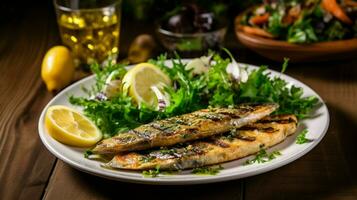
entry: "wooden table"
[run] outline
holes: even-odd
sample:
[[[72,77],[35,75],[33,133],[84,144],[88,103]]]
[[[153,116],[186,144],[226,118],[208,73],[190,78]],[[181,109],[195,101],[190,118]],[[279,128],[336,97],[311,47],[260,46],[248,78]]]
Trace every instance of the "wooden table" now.
[[[53,96],[47,92],[40,76],[40,67],[42,58],[45,52],[52,46],[60,43],[53,9],[50,2],[34,5],[28,3],[23,8],[19,8],[13,3],[2,5],[0,15],[0,154],[0,199],[102,199],[121,198],[127,194],[133,199],[141,198],[202,199],[357,199],[357,59],[345,61],[335,61],[320,63],[300,64],[290,65],[287,74],[299,79],[310,86],[321,95],[326,102],[331,115],[331,124],[325,137],[319,145],[306,155],[294,162],[271,172],[243,179],[220,183],[204,185],[182,186],[156,186],[132,184],[108,180],[90,175],[77,170],[57,159],[46,150],[39,138],[37,128],[38,119],[41,111]],[[238,45],[236,40],[231,33],[226,42],[228,47],[232,49],[239,61],[255,64],[268,64],[273,67],[281,64],[269,61]],[[139,33],[146,32],[152,32],[152,27],[148,25],[138,30],[133,23],[125,22],[125,17],[122,29],[121,43],[122,52],[124,52],[132,38]]]

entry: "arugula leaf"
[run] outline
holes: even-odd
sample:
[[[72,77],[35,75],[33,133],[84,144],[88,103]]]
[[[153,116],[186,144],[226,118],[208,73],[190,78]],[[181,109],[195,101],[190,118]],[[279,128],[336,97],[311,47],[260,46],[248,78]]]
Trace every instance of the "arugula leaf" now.
[[[95,93],[97,93],[101,91],[105,85],[106,80],[111,73],[115,71],[117,72],[117,76],[120,80],[125,75],[126,71],[123,64],[112,64],[111,60],[110,62],[109,60],[108,63],[105,67],[100,66],[99,64],[95,63],[91,65],[91,70],[96,76],[96,80],[95,87],[91,89],[93,90],[90,92]],[[86,91],[91,91],[87,89]]]
[[[268,28],[268,32],[269,32],[275,36],[282,37],[280,36],[285,35],[286,31],[286,27],[281,23],[283,15],[277,10],[275,10],[269,18]]]
[[[261,149],[256,155],[255,158],[251,159],[252,160],[247,160],[245,163],[245,165],[247,165],[255,163],[264,163],[270,161],[274,159],[278,156],[282,154],[278,151],[275,151],[269,154],[267,153],[265,149]]]
[[[285,58],[284,56],[284,62],[282,66],[281,73],[285,73],[286,70],[288,65],[289,59],[290,58]]]
[[[310,97],[303,97],[303,89],[295,86],[287,87],[287,82],[279,77],[269,77],[269,73],[266,72],[267,67],[262,67],[257,70],[253,70],[250,74],[247,82],[240,85],[239,98],[237,103],[250,102],[256,102],[260,103],[267,102],[275,102],[280,105],[279,109],[274,114],[295,114],[298,118],[302,119],[308,117],[311,110],[317,104],[318,100],[316,97],[308,96]],[[285,64],[287,61],[285,59]]]
[[[229,81],[229,77],[226,71],[226,68],[230,61],[229,59],[223,59],[218,55],[214,55],[213,59],[216,63],[212,66],[208,72],[207,85],[208,94],[211,94],[209,100],[209,105],[214,106],[233,106],[234,104],[235,88],[233,87],[233,83]]]
[[[327,38],[327,40],[340,40],[344,38],[349,32],[349,30],[343,26],[341,22],[337,20],[333,20],[331,24],[328,27],[326,32],[325,30],[325,34]]]
[[[307,19],[300,19],[302,20],[298,20],[294,25],[289,28],[287,38],[288,42],[295,43],[309,43],[318,41],[318,39],[315,33],[314,29],[311,24],[311,20]]]

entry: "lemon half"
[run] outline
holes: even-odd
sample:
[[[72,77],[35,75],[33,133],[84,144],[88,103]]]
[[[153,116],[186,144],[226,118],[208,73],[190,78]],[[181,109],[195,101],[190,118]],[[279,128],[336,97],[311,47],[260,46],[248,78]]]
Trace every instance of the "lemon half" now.
[[[55,139],[62,143],[74,146],[81,147],[88,147],[93,145],[97,143],[102,137],[101,131],[97,128],[95,124],[86,117],[79,112],[75,110],[68,107],[59,105],[55,105],[48,108],[45,117],[45,125],[50,135]]]
[[[148,63],[142,63],[137,65],[131,69],[127,72],[123,79],[123,91],[128,93],[132,97],[134,101],[140,105],[142,103],[153,106],[157,104],[157,98],[155,94],[151,88],[152,86],[156,86],[161,89],[165,86],[171,85],[171,81],[169,77],[164,73],[156,66],[152,64]]]

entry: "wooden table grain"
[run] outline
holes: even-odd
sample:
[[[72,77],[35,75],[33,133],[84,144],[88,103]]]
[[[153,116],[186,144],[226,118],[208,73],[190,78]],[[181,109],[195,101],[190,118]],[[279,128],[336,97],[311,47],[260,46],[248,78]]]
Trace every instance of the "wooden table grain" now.
[[[40,67],[42,58],[45,52],[52,46],[60,43],[54,12],[50,1],[35,5],[28,3],[19,9],[14,2],[1,5],[0,22],[0,199],[104,199],[123,198],[127,193],[132,200],[141,198],[150,199],[293,199],[357,199],[357,66],[357,59],[319,63],[293,64],[289,66],[287,73],[310,86],[325,100],[331,115],[331,121],[329,129],[325,137],[318,146],[306,155],[292,163],[270,172],[248,178],[220,183],[188,186],[156,186],[133,184],[109,180],[93,176],[74,169],[56,158],[48,152],[42,144],[38,135],[37,125],[40,112],[54,95],[47,92],[40,76]],[[228,34],[226,44],[235,54],[239,61],[260,65],[267,64],[276,70],[280,64],[267,60],[240,46],[232,34]],[[121,33],[121,52],[125,53],[129,43],[136,34],[143,33],[152,33],[152,28],[149,24],[138,29],[134,22],[126,21],[124,16]]]

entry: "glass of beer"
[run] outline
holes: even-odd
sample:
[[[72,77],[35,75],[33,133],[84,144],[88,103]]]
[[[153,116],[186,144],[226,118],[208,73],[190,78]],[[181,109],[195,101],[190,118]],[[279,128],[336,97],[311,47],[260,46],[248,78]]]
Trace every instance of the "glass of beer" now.
[[[73,53],[77,65],[84,64],[91,64],[95,62],[100,64],[109,59],[115,61],[119,52],[119,38],[120,30],[121,8],[121,0],[54,0],[60,34],[63,44],[70,48]]]

